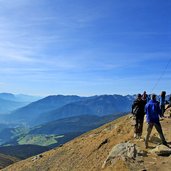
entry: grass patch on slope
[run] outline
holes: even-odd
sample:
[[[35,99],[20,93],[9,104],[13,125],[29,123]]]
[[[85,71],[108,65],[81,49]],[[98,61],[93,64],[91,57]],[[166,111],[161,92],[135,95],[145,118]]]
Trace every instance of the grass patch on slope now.
[[[43,135],[39,134],[37,135],[28,135],[24,136],[19,139],[18,138],[18,143],[19,145],[30,144],[38,145],[43,146],[48,146],[54,144],[58,142],[57,140],[58,138],[62,138],[63,136],[64,135],[58,136],[60,135]]]

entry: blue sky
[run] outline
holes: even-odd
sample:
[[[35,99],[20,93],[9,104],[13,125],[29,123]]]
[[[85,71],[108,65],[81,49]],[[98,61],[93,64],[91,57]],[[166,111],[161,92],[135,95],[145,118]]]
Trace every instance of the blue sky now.
[[[0,0],[0,92],[4,92],[21,93],[37,95],[62,94],[75,94],[85,96],[100,94],[132,94],[145,91],[151,93],[152,89],[155,93],[165,90],[171,94],[171,60],[169,64],[171,57],[171,11],[170,13],[171,4],[170,0],[104,0],[43,0],[39,1],[31,0]],[[163,74],[160,80],[161,73]],[[167,66],[166,72],[164,70]]]

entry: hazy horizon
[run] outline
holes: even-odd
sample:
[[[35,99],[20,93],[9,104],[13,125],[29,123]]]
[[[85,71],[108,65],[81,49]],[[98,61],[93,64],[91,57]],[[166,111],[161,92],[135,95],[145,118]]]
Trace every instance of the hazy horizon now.
[[[15,95],[21,95],[32,96],[36,96],[42,98],[50,96],[59,96],[57,95],[66,96],[74,96],[87,97],[96,96],[111,95],[117,95],[126,96],[130,96],[128,95],[132,96],[136,95],[140,93],[143,94],[143,92],[138,92],[131,94],[121,94],[115,93],[111,94],[107,93],[109,94],[91,94],[87,95],[77,94],[43,94],[45,95],[41,94],[43,95],[37,94],[33,94],[21,93],[5,92],[0,92],[0,94],[3,93],[7,93]],[[147,94],[153,94],[153,93],[157,95],[160,95],[161,92],[157,93],[153,92]],[[166,96],[171,95],[171,94],[170,92],[166,92]]]

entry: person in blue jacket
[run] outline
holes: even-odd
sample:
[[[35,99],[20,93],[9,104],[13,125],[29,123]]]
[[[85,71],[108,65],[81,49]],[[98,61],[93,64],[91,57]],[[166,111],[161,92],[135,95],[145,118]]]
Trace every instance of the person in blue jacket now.
[[[167,143],[163,134],[162,128],[160,123],[159,120],[159,116],[163,115],[162,114],[162,112],[160,108],[159,103],[156,99],[156,95],[154,94],[151,95],[151,100],[147,103],[145,107],[146,117],[147,125],[148,123],[147,130],[147,134],[145,140],[145,147],[148,148],[148,144],[149,138],[153,127],[154,125],[156,129],[159,134],[161,140],[163,145],[167,145]]]

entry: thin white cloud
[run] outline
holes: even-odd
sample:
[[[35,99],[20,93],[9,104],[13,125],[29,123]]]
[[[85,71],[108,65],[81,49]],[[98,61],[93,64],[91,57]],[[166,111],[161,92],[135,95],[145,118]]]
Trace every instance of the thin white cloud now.
[[[2,82],[0,82],[0,85],[4,85],[4,83]]]
[[[15,62],[13,61],[18,62],[33,62],[34,60],[33,58],[29,57],[31,55],[31,51],[27,50],[23,50],[19,48],[14,47],[16,48],[14,48],[6,46],[5,47],[1,46],[0,49],[0,62]]]
[[[10,62],[14,61],[17,62],[15,61],[19,62],[17,61],[22,62],[29,62],[34,61],[32,59],[24,56],[18,56],[20,55],[14,56],[15,55],[9,56],[11,55],[5,55],[7,56],[0,57],[0,61],[4,62],[5,61],[9,61],[7,62],[11,61]]]

